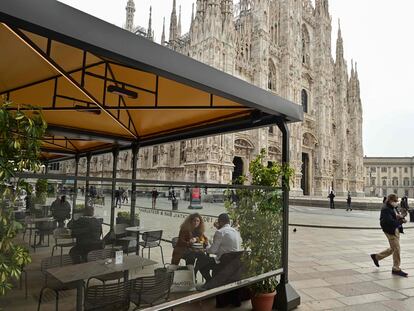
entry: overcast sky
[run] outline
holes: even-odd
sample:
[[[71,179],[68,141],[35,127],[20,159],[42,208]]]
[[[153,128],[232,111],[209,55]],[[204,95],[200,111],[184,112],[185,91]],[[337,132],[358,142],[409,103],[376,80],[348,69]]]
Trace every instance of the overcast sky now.
[[[361,86],[361,92],[364,114],[363,136],[364,140],[364,154],[368,156],[414,156],[414,142],[410,138],[414,133],[414,101],[410,91],[414,91],[413,79],[414,67],[414,42],[413,38],[414,22],[412,15],[414,11],[414,1],[404,0],[330,0],[329,4],[333,22],[333,42],[336,41],[338,18],[340,18],[346,58],[350,67],[352,57],[358,64],[358,69]],[[125,22],[125,8],[127,0],[62,0],[60,1],[119,26],[123,26]],[[135,24],[147,27],[149,7],[153,8],[153,25],[156,41],[160,42],[162,27],[162,18],[166,16],[166,29],[168,38],[169,19],[173,0],[135,0],[136,9],[135,16]],[[182,5],[182,32],[188,32],[191,14],[191,4],[196,0],[177,0],[177,5]]]

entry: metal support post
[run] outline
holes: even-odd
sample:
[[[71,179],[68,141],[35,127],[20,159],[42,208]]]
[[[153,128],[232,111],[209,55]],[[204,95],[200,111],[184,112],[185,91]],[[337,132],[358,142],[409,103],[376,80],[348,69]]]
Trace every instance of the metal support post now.
[[[111,197],[111,211],[110,226],[110,230],[113,231],[114,230],[115,210],[115,191],[116,185],[117,167],[118,162],[119,150],[118,148],[114,148],[112,152],[113,156],[113,165],[112,178]]]
[[[133,226],[137,225],[135,222],[135,217],[136,209],[135,211],[136,203],[136,184],[135,180],[137,176],[137,161],[139,150],[139,145],[137,144],[133,144],[132,149],[132,176],[131,195],[130,221],[132,227]]]
[[[90,186],[89,183],[90,171],[90,167],[91,157],[92,157],[91,153],[88,153],[86,157],[87,161],[86,170],[85,190],[85,207],[87,206],[89,197],[90,195],[89,190]]]
[[[77,188],[78,182],[77,178],[74,181],[74,191],[72,201],[72,219],[73,217],[73,210],[75,209],[77,200]],[[75,158],[75,177],[79,177],[78,176],[78,174],[79,160],[80,159],[79,155],[76,155]]]
[[[281,276],[280,282],[277,288],[277,298],[274,305],[278,310],[291,310],[296,308],[300,303],[300,296],[288,282],[288,264],[289,234],[289,181],[282,179],[283,203],[283,219],[282,242],[282,257],[283,273]],[[276,124],[282,133],[282,164],[285,165],[289,164],[289,130],[287,125],[284,121],[280,121]]]

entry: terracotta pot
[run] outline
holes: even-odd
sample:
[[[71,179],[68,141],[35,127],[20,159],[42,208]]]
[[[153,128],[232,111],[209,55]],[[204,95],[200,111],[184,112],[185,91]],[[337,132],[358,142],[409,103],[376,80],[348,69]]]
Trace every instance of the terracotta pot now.
[[[276,293],[276,291],[275,291],[271,293],[261,294],[257,294],[251,298],[252,308],[253,306],[253,311],[271,311],[273,306],[274,300]]]

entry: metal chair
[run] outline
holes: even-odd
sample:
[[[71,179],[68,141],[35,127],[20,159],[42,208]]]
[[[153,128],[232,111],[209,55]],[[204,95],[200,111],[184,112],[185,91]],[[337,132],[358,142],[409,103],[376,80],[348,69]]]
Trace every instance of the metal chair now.
[[[85,311],[100,310],[104,311],[121,310],[129,311],[130,299],[129,295],[130,291],[130,281],[126,281],[126,282],[98,285],[87,287],[85,292],[84,309]]]
[[[130,301],[136,305],[135,311],[136,309],[146,306],[152,306],[159,303],[169,300],[170,291],[173,281],[174,272],[170,271],[166,271],[159,273],[156,272],[154,276],[144,277],[137,278],[131,281]]]
[[[158,230],[156,231],[152,231],[144,232],[142,235],[142,239],[143,241],[138,243],[142,246],[141,256],[144,257],[143,253],[145,248],[148,248],[148,257],[150,260],[150,249],[152,248],[159,247],[161,251],[162,261],[163,265],[164,263],[164,259],[162,246],[160,245],[162,237],[163,232],[162,230]]]
[[[45,284],[42,288],[39,295],[38,306],[37,310],[39,311],[40,309],[43,294],[46,289],[49,289],[55,292],[56,296],[56,305],[55,310],[58,311],[59,295],[59,291],[71,290],[76,289],[78,284],[77,282],[63,283],[54,278],[48,281],[48,275],[46,271],[47,269],[64,266],[72,265],[73,263],[71,257],[68,255],[61,256],[55,256],[42,259],[41,264],[41,271],[45,278]]]
[[[60,256],[63,256],[63,248],[68,247],[72,247],[76,244],[74,240],[75,239],[70,236],[70,232],[68,229],[62,228],[56,228],[53,232],[53,237],[55,241],[55,245],[52,247],[52,251],[51,255],[53,258],[54,252],[54,250],[60,247]],[[63,240],[63,242],[59,242],[59,240]]]
[[[128,224],[116,224],[114,230],[116,238],[115,244],[121,246],[124,252],[124,253],[128,254],[130,249],[129,245],[130,245],[131,242],[135,242],[136,240],[136,236],[131,236],[127,235],[129,234],[126,230],[126,228],[131,226]],[[133,251],[135,251],[135,248],[133,248]]]
[[[24,220],[24,224],[23,239],[24,241],[26,234],[26,232],[29,231],[29,244],[30,246],[32,234],[37,230],[35,225],[36,224],[32,222],[32,217],[30,216],[26,216]]]
[[[115,250],[113,249],[99,249],[101,250],[96,250],[89,252],[87,256],[87,260],[88,262],[92,261],[101,260],[109,258],[113,258],[115,254]],[[105,285],[106,281],[118,280],[118,283],[120,283],[120,279],[122,279],[124,275],[122,271],[120,272],[115,272],[108,274],[100,276],[94,277],[89,278],[87,282],[87,288],[89,285],[89,283],[91,279],[96,279],[100,281]]]
[[[36,223],[36,229],[34,237],[34,245],[33,243],[34,252],[36,252],[36,237],[39,236],[39,243],[41,243],[41,240],[44,235],[47,235],[47,245],[49,248],[50,242],[50,236],[54,231],[57,227],[57,222],[54,220],[50,220],[52,221],[47,221]]]

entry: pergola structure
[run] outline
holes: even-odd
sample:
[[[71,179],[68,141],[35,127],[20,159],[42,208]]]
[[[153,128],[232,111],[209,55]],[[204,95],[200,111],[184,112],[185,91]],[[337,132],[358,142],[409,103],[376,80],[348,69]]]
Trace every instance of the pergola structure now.
[[[274,125],[279,127],[283,135],[282,161],[289,162],[289,135],[287,123],[302,121],[304,112],[300,106],[264,90],[141,37],[54,0],[33,1],[29,0],[1,0],[0,6],[0,95],[12,102],[11,109],[28,110],[29,113],[40,108],[48,125],[47,135],[43,139],[42,148],[44,160],[75,158],[78,165],[79,157],[87,156],[88,177],[91,155],[113,151],[113,189],[116,182],[116,158],[120,150],[133,149],[132,180],[136,180],[137,156],[140,147],[204,136]],[[284,184],[284,217],[283,274],[278,299],[283,301],[284,308],[291,309],[297,301],[289,296],[291,291],[287,280],[288,226],[288,187]],[[131,218],[135,212],[135,182],[132,181]],[[114,210],[112,206],[111,215],[111,226],[113,226]],[[74,187],[76,203],[76,179]]]

